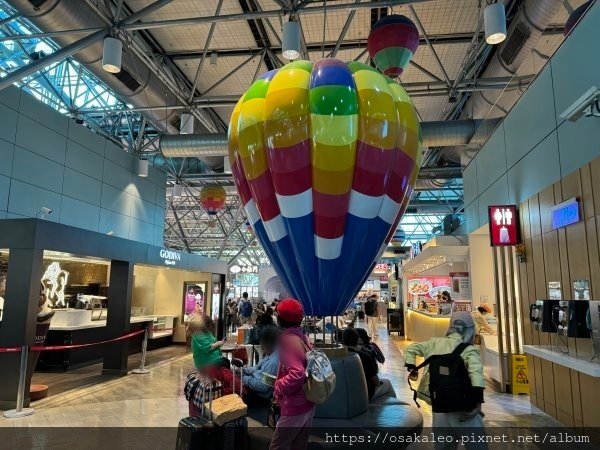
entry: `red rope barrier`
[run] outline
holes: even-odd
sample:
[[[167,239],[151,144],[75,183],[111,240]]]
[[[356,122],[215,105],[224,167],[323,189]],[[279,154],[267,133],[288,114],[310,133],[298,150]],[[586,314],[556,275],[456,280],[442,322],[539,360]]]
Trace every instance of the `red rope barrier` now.
[[[141,334],[146,331],[143,329],[133,332],[129,333],[119,337],[92,343],[80,344],[63,345],[49,346],[32,346],[28,349],[31,351],[54,351],[68,349],[82,348],[91,346],[104,344],[124,340]],[[0,347],[0,353],[16,353],[21,351],[21,347]]]

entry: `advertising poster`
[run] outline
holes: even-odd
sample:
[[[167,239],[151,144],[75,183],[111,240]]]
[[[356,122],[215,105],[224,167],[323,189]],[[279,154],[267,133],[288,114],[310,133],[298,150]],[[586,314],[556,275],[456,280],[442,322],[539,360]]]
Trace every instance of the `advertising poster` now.
[[[562,295],[561,282],[557,281],[550,281],[552,282],[548,282],[548,291],[549,299],[552,300],[562,300]]]
[[[207,286],[207,282],[184,282],[183,305],[183,315],[182,322],[189,321],[195,319],[200,319],[205,313],[205,305]]]
[[[414,276],[408,278],[408,293],[411,300],[423,297],[426,299],[435,299],[438,293],[445,291],[452,292],[452,278],[448,276]]]
[[[467,300],[471,301],[471,288],[470,277],[468,272],[452,272],[449,274],[452,279],[452,292],[451,290],[452,299],[456,301]]]
[[[590,295],[589,280],[584,279],[578,280],[573,281],[574,297],[575,300],[590,300]]]

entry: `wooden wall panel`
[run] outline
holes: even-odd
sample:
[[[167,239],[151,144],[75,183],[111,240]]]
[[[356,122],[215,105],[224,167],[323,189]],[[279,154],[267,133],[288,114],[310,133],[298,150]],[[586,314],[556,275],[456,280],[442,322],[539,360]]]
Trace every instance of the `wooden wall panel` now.
[[[565,229],[558,229],[557,232],[559,244],[559,253],[561,257],[560,259],[561,275],[563,294],[567,298],[571,297],[570,290],[571,292],[571,282],[569,266],[569,261],[567,256],[568,250],[566,233]]]
[[[581,397],[582,414],[584,425],[587,427],[600,427],[600,414],[598,413],[600,406],[600,389],[598,389],[598,378],[594,378],[580,372],[579,376]]]
[[[565,229],[567,242],[567,249],[570,277],[572,281],[579,279],[590,279],[590,271],[585,222],[580,222],[570,226]]]
[[[542,368],[542,362],[541,358],[533,356],[533,364],[535,367],[535,391],[539,404],[542,405],[544,404],[543,375]],[[542,410],[543,408],[540,406]]]
[[[594,210],[596,215],[600,214],[600,158],[595,160],[590,163],[591,179],[592,192],[594,204]]]
[[[524,288],[524,290],[527,290],[527,295],[529,299],[530,304],[534,304],[537,299],[535,288],[535,282],[534,263],[533,256],[532,243],[531,239],[525,240],[525,252],[527,260],[526,265],[527,279],[527,284]],[[534,345],[539,345],[539,332],[533,328],[530,323],[529,327],[531,334],[531,339],[530,343]]]
[[[597,298],[600,293],[600,254],[597,224],[596,217],[592,217],[586,220],[586,226],[585,224],[587,238],[590,273],[590,294],[591,298]]]
[[[556,408],[568,416],[573,417],[573,404],[569,368],[558,364],[553,364],[553,378],[558,382],[555,388]]]
[[[556,231],[546,232],[542,237],[543,249],[546,288],[548,282],[561,281],[560,256],[558,242],[558,235]],[[548,295],[548,291],[546,289],[546,295]]]
[[[573,197],[582,197],[581,180],[581,175],[579,170],[564,177],[560,182],[562,190],[562,201],[569,199]]]
[[[552,367],[553,363],[545,359],[541,359],[542,380],[543,388],[544,400],[546,404],[551,404],[556,406],[555,391],[555,382],[553,369]]]
[[[529,305],[540,299],[547,298],[547,281],[561,281],[563,298],[571,300],[574,296],[572,282],[578,279],[590,280],[591,297],[600,299],[600,157],[589,164],[570,174],[552,186],[531,197],[520,205],[522,235],[527,262],[518,266],[523,321],[523,339],[525,344],[557,346],[557,334],[537,332],[529,323]],[[594,378],[567,367],[529,355],[531,402],[567,426],[600,427],[600,378]],[[552,231],[551,225],[551,207],[573,197],[580,197],[584,220],[568,227]],[[576,339],[569,338],[568,343],[571,354],[588,360],[591,353],[591,340],[586,338]],[[600,441],[600,429],[594,428],[595,433]]]
[[[529,384],[530,398],[535,397],[536,403],[532,402],[530,403],[538,404],[537,403],[537,382],[535,365],[533,360],[535,357],[530,355],[528,358],[528,374]]]
[[[539,195],[533,195],[529,200],[529,206],[530,228],[532,237],[541,235],[541,222],[539,206]]]
[[[519,277],[521,304],[521,315],[523,335],[523,343],[526,345],[530,344],[532,340],[532,327],[529,318],[530,297],[529,293],[527,271],[527,265],[524,263],[520,263],[517,267],[519,273]]]
[[[553,186],[551,186],[539,193],[540,223],[541,221],[541,231],[543,234],[552,231],[552,219],[551,208],[556,204],[555,199],[555,195]]]
[[[529,201],[527,200],[521,203],[519,210],[520,210],[520,223],[522,234],[522,240],[526,240],[531,238],[531,233],[529,213]]]
[[[538,299],[543,299],[547,297],[547,289],[545,273],[545,265],[543,249],[542,235],[537,235],[532,238],[532,254],[534,267],[535,285],[535,297]]]
[[[581,201],[583,204],[583,208],[584,218],[589,219],[595,215],[595,211],[593,190],[592,181],[591,168],[589,164],[587,164],[580,169],[581,189]]]

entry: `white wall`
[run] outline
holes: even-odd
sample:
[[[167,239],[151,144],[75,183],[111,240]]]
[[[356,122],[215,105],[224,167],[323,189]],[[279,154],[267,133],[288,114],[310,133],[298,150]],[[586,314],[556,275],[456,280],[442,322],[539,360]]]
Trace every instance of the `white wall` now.
[[[596,44],[598,28],[600,21],[600,2],[596,2],[581,22],[568,37],[504,120],[466,168],[463,175],[464,185],[465,213],[468,233],[487,223],[487,207],[492,204],[517,204],[554,183],[600,155],[600,118],[582,118],[576,122],[563,121],[559,116],[592,86],[600,87],[600,61]]]
[[[34,217],[43,206],[53,209],[52,215],[45,216],[48,220],[103,233],[113,230],[116,236],[155,245],[162,246],[165,211],[166,174],[151,167],[147,178],[138,177],[134,172],[134,157],[116,145],[42,103],[30,95],[14,87],[0,91],[0,219]]]
[[[494,273],[492,249],[490,246],[488,234],[470,234],[469,239],[470,277],[471,281],[472,301],[473,309],[483,303],[488,303],[493,307],[495,300]]]

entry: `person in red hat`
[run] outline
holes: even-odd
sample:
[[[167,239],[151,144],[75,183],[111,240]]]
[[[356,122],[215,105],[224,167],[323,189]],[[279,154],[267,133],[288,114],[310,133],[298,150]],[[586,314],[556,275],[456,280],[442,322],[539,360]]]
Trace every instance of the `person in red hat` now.
[[[270,446],[270,450],[286,450],[290,449],[299,450],[306,449],[315,408],[315,404],[306,399],[303,388],[305,380],[306,354],[312,347],[310,341],[304,334],[300,326],[304,316],[303,304],[294,299],[284,299],[276,307],[278,325],[283,328],[284,332],[280,340],[279,353],[280,361],[274,391],[274,398],[280,408],[281,415],[276,427]]]

